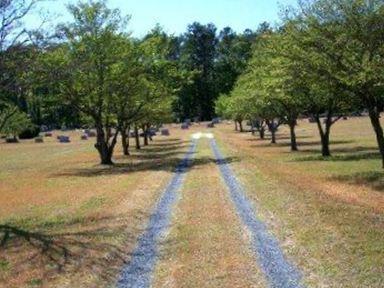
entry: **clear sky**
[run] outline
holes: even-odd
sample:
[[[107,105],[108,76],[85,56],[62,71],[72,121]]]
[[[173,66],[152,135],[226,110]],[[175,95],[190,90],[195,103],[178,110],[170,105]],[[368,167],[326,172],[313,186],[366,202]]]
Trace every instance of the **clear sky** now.
[[[298,0],[108,0],[108,6],[112,8],[118,8],[126,15],[131,15],[129,30],[133,32],[133,36],[141,37],[158,23],[161,25],[166,32],[178,34],[185,32],[187,25],[197,21],[203,24],[213,23],[220,29],[227,26],[231,27],[236,31],[241,32],[247,28],[256,29],[259,23],[266,21],[275,24],[279,19],[279,15],[280,5],[295,5]],[[58,0],[43,4],[45,10],[49,10],[51,14],[55,15],[53,23],[56,23],[70,20],[65,7],[67,3],[79,2],[76,0]],[[32,26],[39,21],[34,17],[29,17],[27,23]]]

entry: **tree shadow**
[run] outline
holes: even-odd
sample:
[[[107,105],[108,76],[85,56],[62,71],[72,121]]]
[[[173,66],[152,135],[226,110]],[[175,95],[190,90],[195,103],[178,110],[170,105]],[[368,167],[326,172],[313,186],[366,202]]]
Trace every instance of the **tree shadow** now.
[[[59,177],[94,177],[125,174],[143,171],[160,171],[175,172],[179,163],[180,163],[185,156],[189,141],[182,141],[176,138],[174,139],[164,139],[158,140],[154,143],[138,151],[133,151],[131,156],[119,156],[115,157],[116,163],[112,166],[104,166],[98,165],[91,167],[65,170],[65,171],[50,175],[54,178]],[[191,167],[205,165],[213,162],[216,163],[215,159],[208,157],[193,158],[190,164]],[[225,158],[230,163],[239,160],[233,157]]]
[[[366,150],[362,149],[355,149],[352,148],[348,149],[335,149],[330,152],[343,153],[341,154],[333,154],[332,156],[326,157],[319,155],[311,155],[300,157],[294,158],[293,162],[320,161],[333,161],[331,162],[353,161],[368,160],[381,159],[381,156],[379,152],[372,152],[372,149],[366,148]],[[308,153],[314,153],[315,151],[311,151]],[[317,150],[316,153],[321,153]],[[307,152],[306,150],[302,152]]]
[[[0,224],[0,259],[10,259],[13,268],[12,277],[16,277],[28,274],[32,267],[39,269],[39,273],[42,277],[41,281],[46,281],[62,274],[73,274],[79,271],[97,273],[99,279],[108,283],[115,280],[122,266],[131,256],[124,247],[133,246],[138,236],[144,230],[140,228],[128,230],[129,222],[149,216],[145,213],[135,213],[135,216],[122,215],[118,216],[90,217],[82,219],[82,225],[68,223],[54,228],[61,232],[53,232],[46,229],[46,222],[32,229],[23,227],[14,223]],[[119,237],[123,237],[125,245],[114,240]]]
[[[331,180],[334,180],[360,186],[362,185],[367,186],[377,191],[383,192],[384,190],[384,172],[380,171],[369,171],[367,172],[359,172],[348,175],[339,175],[330,177]]]
[[[257,132],[254,136],[255,138],[248,139],[246,140],[251,142],[256,141],[267,141],[272,139],[269,133],[265,135],[264,139],[261,139],[258,134]],[[289,136],[282,134],[278,134],[276,135],[276,139],[277,141],[286,140],[291,140],[290,136]],[[296,140],[305,139],[314,138],[311,136],[297,135]]]
[[[161,170],[171,172],[177,172],[177,166],[182,159],[178,157],[170,156],[174,153],[166,153],[165,155],[159,156],[149,156],[146,161],[133,162],[129,163],[121,163],[108,167],[98,167],[79,169],[73,169],[66,171],[62,173],[54,174],[53,177],[95,177],[113,175],[117,175],[137,172],[142,171],[148,171],[153,170],[157,171]],[[206,165],[212,163],[217,163],[217,160],[211,157],[201,157],[199,158],[193,158],[189,165],[189,168]],[[228,157],[224,159],[228,164],[239,160],[238,158],[232,157]],[[143,159],[143,155],[139,157]]]
[[[276,144],[269,143],[269,142],[261,144],[256,145],[255,147],[288,147],[292,144],[289,142],[278,142],[279,140],[278,138]],[[300,150],[300,147],[315,146],[321,146],[321,141],[298,141],[298,146]],[[334,141],[330,141],[330,145],[349,144],[354,143],[354,141],[350,140],[336,140]],[[303,150],[303,152],[308,152],[312,151],[314,152],[318,152],[321,150],[316,149],[310,150],[312,149],[305,149],[307,150]],[[307,137],[310,138],[312,137]]]

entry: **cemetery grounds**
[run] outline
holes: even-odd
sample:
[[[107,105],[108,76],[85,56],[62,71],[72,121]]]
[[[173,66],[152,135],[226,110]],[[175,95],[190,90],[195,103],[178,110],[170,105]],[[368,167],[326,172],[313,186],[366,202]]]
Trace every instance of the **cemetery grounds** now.
[[[170,126],[171,137],[157,136],[151,144],[138,152],[131,148],[132,156],[123,156],[118,145],[115,154],[115,167],[97,166],[98,158],[92,140],[80,141],[80,131],[64,132],[73,139],[71,143],[58,143],[55,137],[45,138],[44,144],[26,140],[18,144],[0,143],[0,287],[114,287],[123,267],[129,263],[139,238],[143,234],[155,206],[173,176],[175,168],[189,150],[194,132],[212,133],[224,157],[244,189],[258,216],[278,242],[285,256],[300,272],[303,285],[310,287],[384,287],[384,178],[374,137],[368,118],[358,117],[336,123],[331,133],[333,157],[326,159],[320,156],[320,146],[316,126],[305,120],[299,122],[297,130],[300,152],[289,153],[289,131],[282,127],[278,134],[278,144],[272,145],[248,133],[235,132],[233,123],[223,123],[210,130],[204,124],[194,125],[187,131],[175,125]],[[152,276],[152,287],[267,287],[269,280],[251,253],[250,233],[242,223],[220,174],[218,162],[212,151],[209,138],[203,137],[198,141],[175,206],[172,210],[169,229],[159,244],[159,255]]]

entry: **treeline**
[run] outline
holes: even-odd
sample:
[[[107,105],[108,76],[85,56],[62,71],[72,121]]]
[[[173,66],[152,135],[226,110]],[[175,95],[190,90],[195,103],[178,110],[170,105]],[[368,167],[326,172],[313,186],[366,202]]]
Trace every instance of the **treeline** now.
[[[60,65],[49,63],[48,58],[59,51],[63,53],[63,60],[60,64],[64,64],[67,55],[63,49],[79,48],[76,42],[91,30],[99,36],[109,28],[108,32],[125,39],[127,43],[111,44],[113,50],[117,50],[118,45],[126,46],[132,51],[107,51],[103,44],[99,44],[105,51],[106,57],[114,53],[127,53],[131,56],[136,53],[136,58],[147,57],[144,62],[158,61],[147,56],[154,53],[174,69],[172,79],[168,78],[166,85],[173,87],[169,96],[173,96],[171,103],[170,119],[174,121],[183,121],[187,119],[211,120],[215,116],[214,102],[220,94],[231,91],[237,78],[244,70],[251,55],[251,47],[257,37],[270,27],[264,22],[257,31],[246,30],[242,33],[237,33],[228,27],[219,32],[213,24],[204,25],[196,22],[187,27],[187,32],[181,35],[168,35],[158,26],[141,39],[137,39],[125,33],[130,18],[121,16],[119,10],[109,10],[104,1],[84,2],[77,5],[68,6],[75,22],[62,25],[58,25],[55,32],[49,31],[48,37],[41,31],[27,31],[21,21],[38,4],[39,0],[15,0],[1,2],[0,51],[0,68],[2,73],[0,81],[0,120],[2,132],[20,134],[28,125],[27,117],[37,127],[44,125],[57,128],[62,126],[78,128],[88,124],[89,117],[84,117],[84,112],[73,107],[74,102],[63,96],[59,88],[63,79],[58,78],[57,71],[46,69],[53,67],[59,69]],[[87,62],[97,61],[90,58],[98,56],[94,50],[86,50],[82,56],[88,56]],[[94,19],[83,19],[88,10],[92,10]],[[5,128],[5,120],[12,117],[15,121],[6,121],[9,125]],[[143,46],[151,46],[152,51]],[[27,130],[34,130],[32,125]]]
[[[287,9],[281,26],[268,30],[256,39],[251,58],[245,71],[239,78],[231,92],[220,96],[216,103],[216,112],[224,117],[234,119],[240,126],[243,120],[249,120],[254,133],[258,131],[262,139],[267,128],[272,133],[272,143],[276,142],[276,132],[279,126],[285,124],[290,128],[292,151],[298,150],[295,129],[299,117],[309,117],[311,121],[317,124],[322,146],[322,155],[326,157],[331,155],[329,144],[332,125],[345,116],[364,110],[368,112],[384,164],[384,139],[382,126],[380,122],[380,114],[383,110],[384,98],[384,2],[379,0],[362,1],[356,0],[316,0],[301,3],[298,9]]]
[[[0,52],[0,134],[15,137],[35,137],[39,132],[39,127],[59,128],[63,127],[72,128],[88,127],[96,128],[97,134],[96,148],[99,152],[102,164],[111,164],[114,148],[121,133],[124,154],[129,154],[127,137],[132,130],[138,135],[140,130],[146,136],[154,125],[187,118],[211,119],[214,112],[213,104],[219,92],[227,92],[231,90],[236,78],[243,70],[250,55],[250,47],[255,35],[250,30],[239,36],[228,27],[216,36],[216,29],[213,24],[205,25],[194,23],[188,27],[188,32],[180,36],[167,35],[160,27],[156,27],[141,39],[137,39],[126,33],[129,17],[123,17],[118,9],[109,9],[104,1],[81,2],[67,6],[73,18],[73,22],[58,25],[55,32],[47,37],[40,31],[26,31],[21,20],[38,4],[39,0],[21,1],[23,0],[1,1]]]
[[[97,128],[97,147],[103,164],[109,164],[119,135],[121,135],[124,153],[128,155],[127,138],[131,130],[138,132],[139,128],[146,136],[151,127],[165,122],[180,121],[187,119],[210,120],[215,116],[214,102],[221,93],[230,93],[239,75],[243,72],[251,56],[252,46],[256,38],[269,29],[269,25],[264,22],[256,32],[249,30],[239,34],[228,27],[219,32],[213,24],[194,23],[188,26],[187,32],[179,36],[168,35],[158,26],[141,39],[134,38],[127,31],[129,17],[123,16],[118,9],[109,9],[104,1],[81,1],[74,5],[67,5],[73,22],[58,25],[54,31],[28,31],[22,21],[38,4],[41,0],[13,0],[0,2],[0,134],[14,137],[31,138],[37,135],[43,125],[51,129],[64,128]]]

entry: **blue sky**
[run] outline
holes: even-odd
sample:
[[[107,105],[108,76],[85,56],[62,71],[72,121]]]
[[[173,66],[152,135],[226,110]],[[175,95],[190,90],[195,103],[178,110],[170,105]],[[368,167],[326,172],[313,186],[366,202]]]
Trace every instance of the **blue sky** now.
[[[279,20],[279,10],[280,5],[295,5],[298,0],[187,0],[108,0],[108,6],[112,8],[119,8],[124,13],[132,16],[129,26],[129,30],[132,31],[134,36],[139,37],[143,35],[158,23],[163,27],[166,32],[178,34],[185,32],[187,25],[195,21],[203,23],[213,23],[220,29],[226,26],[230,26],[236,31],[241,32],[247,28],[256,29],[260,22],[267,21],[273,24]],[[54,23],[56,23],[70,20],[65,7],[68,2],[74,3],[79,2],[76,0],[58,0],[51,2],[47,2],[43,4],[44,9],[49,11],[53,15]],[[29,17],[26,23],[32,26],[39,21],[34,17]]]

